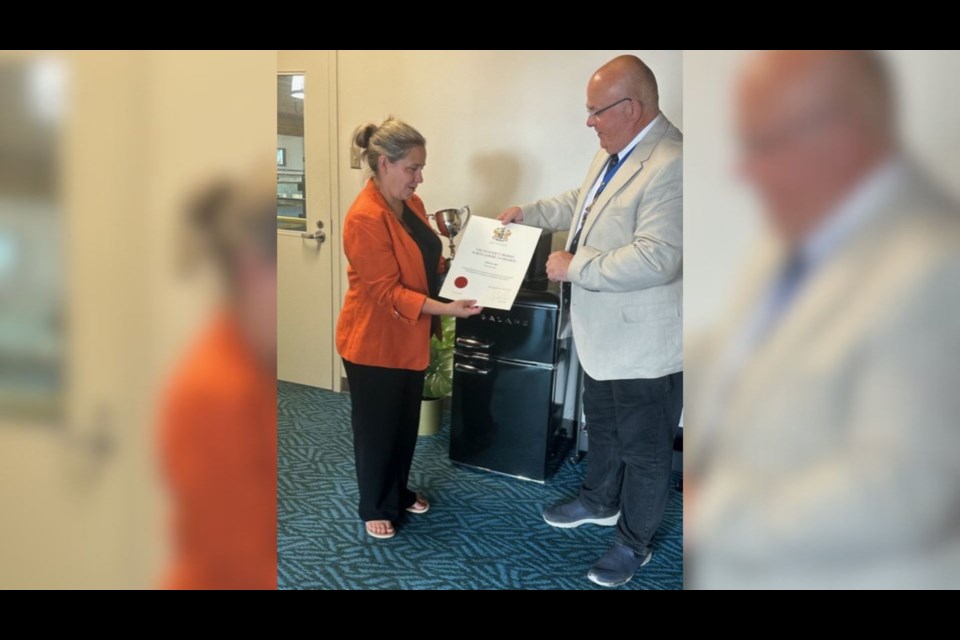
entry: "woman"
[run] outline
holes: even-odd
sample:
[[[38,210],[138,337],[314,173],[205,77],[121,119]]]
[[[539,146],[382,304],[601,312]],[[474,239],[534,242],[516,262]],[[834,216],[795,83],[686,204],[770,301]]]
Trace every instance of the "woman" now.
[[[360,496],[359,514],[369,535],[383,540],[395,536],[395,525],[404,511],[422,515],[430,508],[427,499],[406,487],[416,442],[425,370],[428,365],[431,329],[439,333],[439,315],[467,317],[481,312],[472,299],[445,303],[438,300],[438,275],[443,269],[442,244],[429,225],[423,204],[414,192],[423,181],[426,154],[424,137],[409,125],[391,117],[378,127],[372,124],[360,126],[353,137],[373,174],[347,213],[343,233],[344,248],[348,261],[349,288],[338,322],[336,343],[345,367],[351,394],[355,457]]]
[[[206,186],[193,200],[189,211],[193,258],[202,258],[218,270],[224,297],[210,322],[179,363],[168,385],[158,436],[162,470],[172,509],[172,560],[164,575],[164,587],[176,589],[277,589],[277,558],[276,277],[276,227],[275,168],[268,166],[256,172],[255,178],[229,179]]]

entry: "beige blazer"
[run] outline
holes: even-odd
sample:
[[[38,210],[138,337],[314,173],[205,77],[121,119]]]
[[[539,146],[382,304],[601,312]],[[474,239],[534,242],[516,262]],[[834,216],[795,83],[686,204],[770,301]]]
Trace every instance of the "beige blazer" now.
[[[578,250],[570,265],[569,276],[572,285],[571,320],[579,357],[585,372],[597,380],[655,378],[682,371],[682,134],[661,114],[643,139],[624,162],[596,202],[584,224]],[[569,230],[568,247],[588,193],[607,163],[608,154],[602,150],[597,153],[580,188],[521,207],[524,223],[553,231]]]
[[[734,384],[724,387],[720,403],[711,402],[721,381],[716,368],[725,346],[743,326],[774,271],[776,250],[763,251],[730,315],[710,339],[690,341],[687,353],[685,468],[694,497],[685,514],[691,585],[702,587],[885,587],[960,586],[960,229],[956,209],[910,170],[902,189],[877,208],[862,229],[810,277],[772,333],[742,366]]]

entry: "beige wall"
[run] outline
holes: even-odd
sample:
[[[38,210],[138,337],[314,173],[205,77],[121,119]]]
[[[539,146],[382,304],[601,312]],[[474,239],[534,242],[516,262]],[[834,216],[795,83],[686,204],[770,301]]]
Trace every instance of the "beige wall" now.
[[[348,138],[357,124],[368,121],[379,122],[392,113],[416,126],[428,140],[428,162],[421,194],[429,210],[468,204],[480,215],[494,216],[507,206],[579,186],[587,166],[598,147],[594,132],[585,126],[585,87],[591,73],[601,64],[622,51],[530,51],[508,52],[484,51],[342,51],[338,53],[338,71],[341,209],[347,208],[361,185],[360,171],[349,169]],[[660,80],[663,111],[679,126],[683,125],[680,51],[634,51],[648,62]]]
[[[738,65],[745,53],[733,51],[692,51],[684,53],[684,96],[686,105],[684,247],[685,279],[685,333],[687,337],[708,327],[734,289],[738,271],[747,259],[751,245],[761,230],[759,211],[750,193],[738,183],[734,175],[731,118],[731,90]],[[960,107],[960,96],[955,79],[960,68],[960,52],[897,51],[886,54],[896,81],[906,147],[945,185],[960,186],[960,120],[955,116]]]

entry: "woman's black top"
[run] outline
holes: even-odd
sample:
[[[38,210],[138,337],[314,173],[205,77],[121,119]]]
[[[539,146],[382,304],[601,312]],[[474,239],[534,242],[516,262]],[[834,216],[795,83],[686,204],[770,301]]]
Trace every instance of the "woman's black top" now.
[[[438,267],[442,252],[442,244],[439,238],[420,217],[419,217],[404,203],[402,218],[404,225],[420,249],[424,263],[428,286],[428,294],[430,298],[437,298],[439,293],[438,274]]]

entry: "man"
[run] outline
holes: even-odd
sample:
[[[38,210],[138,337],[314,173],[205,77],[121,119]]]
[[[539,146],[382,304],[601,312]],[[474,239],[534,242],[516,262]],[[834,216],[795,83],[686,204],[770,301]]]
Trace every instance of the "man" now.
[[[512,207],[498,217],[503,223],[520,222],[553,231],[569,229],[567,250],[551,253],[547,265],[548,277],[561,283],[571,296],[570,311],[574,339],[585,375],[584,406],[590,437],[587,475],[577,499],[544,510],[543,518],[551,526],[569,528],[589,523],[617,527],[616,542],[588,573],[589,580],[604,586],[624,585],[652,556],[652,540],[663,515],[671,474],[673,431],[679,422],[682,400],[682,135],[660,111],[657,83],[652,71],[636,56],[618,56],[598,70],[587,86],[587,125],[596,131],[602,150],[596,154],[582,187],[521,207]]]
[[[687,417],[687,552],[693,555],[687,578],[692,586],[768,588],[956,587],[960,582],[960,511],[960,402],[956,387],[960,374],[960,249],[956,208],[913,169],[898,148],[893,91],[880,59],[869,52],[805,52],[756,53],[742,71],[736,98],[743,175],[758,191],[773,236],[744,283],[747,289],[715,339],[688,350],[690,405]]]

